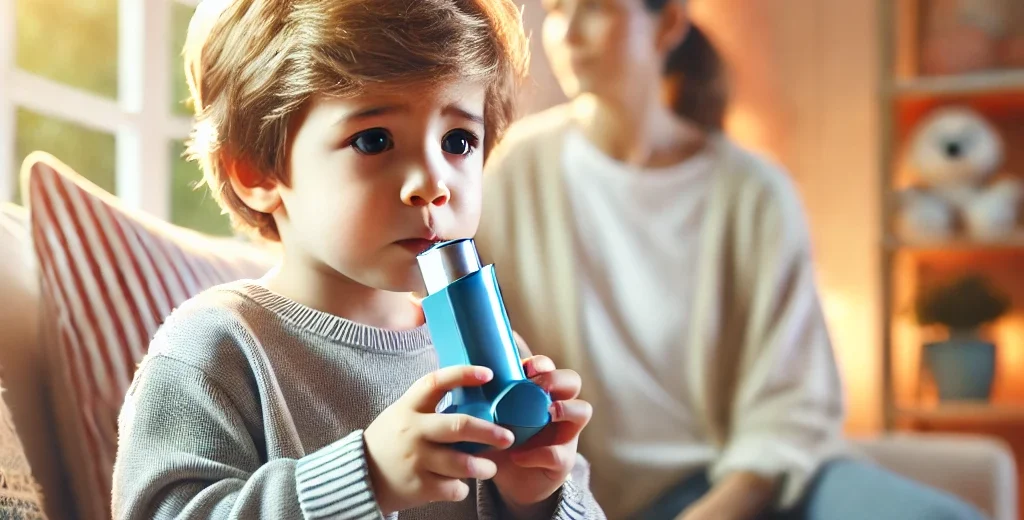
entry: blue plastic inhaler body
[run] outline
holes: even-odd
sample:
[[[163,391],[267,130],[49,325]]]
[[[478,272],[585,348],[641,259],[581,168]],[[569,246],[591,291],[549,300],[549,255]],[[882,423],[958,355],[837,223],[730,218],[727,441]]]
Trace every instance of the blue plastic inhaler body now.
[[[459,239],[436,244],[416,258],[428,293],[422,304],[427,325],[439,357],[440,367],[475,365],[487,367],[494,372],[493,380],[479,387],[458,388],[451,392],[451,404],[441,412],[467,414],[501,426],[511,431],[515,438],[513,446],[521,445],[550,423],[549,409],[552,402],[549,394],[526,377],[500,292],[493,264],[482,267],[473,239]],[[458,450],[470,453],[485,451],[489,446],[473,443],[460,443],[453,446]]]

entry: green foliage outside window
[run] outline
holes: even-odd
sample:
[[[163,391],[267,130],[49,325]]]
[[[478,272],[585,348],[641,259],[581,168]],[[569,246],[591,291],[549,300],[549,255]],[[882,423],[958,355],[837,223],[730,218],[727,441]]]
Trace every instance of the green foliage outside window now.
[[[118,92],[118,0],[15,0],[16,26],[16,64],[22,70],[102,97],[117,99]],[[17,113],[15,140],[16,156],[12,171],[18,172],[25,156],[36,149],[50,153],[105,190],[116,194],[116,141],[111,134],[20,108]],[[171,204],[170,218],[173,223],[208,233],[222,235],[230,234],[227,216],[222,215],[206,188],[194,189],[202,177],[195,163],[184,162],[182,141],[173,140],[167,142],[171,149],[171,184],[167,191]],[[171,4],[171,40],[167,44],[173,66],[170,106],[173,115],[187,117],[191,115],[181,56],[188,25],[194,9],[171,0],[147,0],[147,2],[165,1]],[[12,198],[20,202],[19,187],[16,182],[13,194],[0,194],[0,199]]]

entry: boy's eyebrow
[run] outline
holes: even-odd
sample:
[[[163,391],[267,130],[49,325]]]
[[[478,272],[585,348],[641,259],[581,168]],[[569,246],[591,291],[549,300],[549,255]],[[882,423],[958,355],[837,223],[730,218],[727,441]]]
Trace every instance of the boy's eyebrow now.
[[[402,111],[407,111],[409,107],[401,105],[386,105],[380,106],[371,107],[343,116],[339,122],[359,120]]]
[[[363,109],[344,116],[339,122],[360,120],[398,112],[405,112],[409,110],[408,105],[383,105]],[[445,107],[442,111],[443,115],[460,117],[470,121],[481,125],[485,124],[483,116],[475,114],[461,108],[454,103]]]
[[[483,126],[485,123],[483,116],[469,112],[453,104],[447,106],[442,110],[442,114],[449,115],[455,115],[463,118]]]

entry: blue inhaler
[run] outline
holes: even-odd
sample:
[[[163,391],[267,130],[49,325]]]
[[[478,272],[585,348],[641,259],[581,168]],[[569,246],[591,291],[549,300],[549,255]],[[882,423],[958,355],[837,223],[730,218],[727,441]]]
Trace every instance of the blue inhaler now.
[[[552,403],[550,395],[526,377],[499,289],[493,264],[482,267],[473,239],[459,239],[436,244],[416,257],[428,295],[422,303],[427,325],[439,357],[440,367],[466,365],[483,366],[493,370],[494,379],[479,387],[458,388],[451,392],[451,404],[441,412],[467,414],[501,426],[511,431],[515,438],[513,446],[521,445],[550,423],[549,409]],[[490,446],[474,443],[458,443],[455,448],[466,453],[476,453],[487,450]]]

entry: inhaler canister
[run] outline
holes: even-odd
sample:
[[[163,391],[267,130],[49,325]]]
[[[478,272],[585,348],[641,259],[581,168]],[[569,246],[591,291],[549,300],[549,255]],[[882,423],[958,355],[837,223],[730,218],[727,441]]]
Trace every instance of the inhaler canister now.
[[[427,293],[423,306],[426,321],[442,367],[463,365],[486,366],[494,372],[494,379],[480,387],[458,388],[451,393],[451,404],[441,413],[464,413],[502,426],[512,431],[516,438],[514,445],[520,445],[538,432],[550,422],[550,395],[526,377],[501,295],[493,265],[482,265],[472,239],[459,239],[436,244],[416,257]],[[484,450],[484,446],[467,444],[456,448],[474,452]]]

